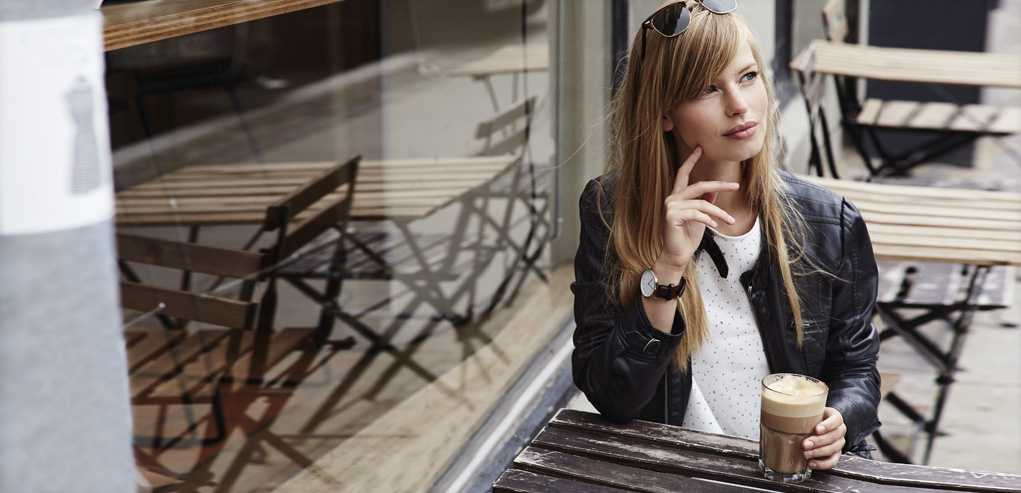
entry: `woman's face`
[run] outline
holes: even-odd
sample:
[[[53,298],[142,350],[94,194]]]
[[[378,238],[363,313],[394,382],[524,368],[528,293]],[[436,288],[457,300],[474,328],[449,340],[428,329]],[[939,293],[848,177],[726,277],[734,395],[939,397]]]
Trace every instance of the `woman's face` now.
[[[694,99],[683,102],[663,116],[663,131],[672,133],[682,147],[681,151],[686,155],[698,145],[702,146],[705,160],[712,162],[741,162],[759,153],[764,143],[768,104],[766,90],[749,43],[742,43],[735,57],[715,81],[707,87]]]

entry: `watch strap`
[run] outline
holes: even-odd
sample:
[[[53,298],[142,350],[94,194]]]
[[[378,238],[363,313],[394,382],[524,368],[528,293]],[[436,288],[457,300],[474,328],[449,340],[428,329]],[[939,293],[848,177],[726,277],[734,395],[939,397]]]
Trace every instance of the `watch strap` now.
[[[673,300],[681,296],[686,286],[686,279],[682,277],[677,285],[669,284],[670,285],[657,284],[653,294],[654,297],[660,298],[666,300]]]

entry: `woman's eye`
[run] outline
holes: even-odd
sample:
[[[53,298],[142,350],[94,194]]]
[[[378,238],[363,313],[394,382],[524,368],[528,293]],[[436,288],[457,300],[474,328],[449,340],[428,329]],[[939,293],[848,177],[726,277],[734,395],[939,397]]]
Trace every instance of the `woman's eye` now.
[[[751,81],[757,78],[758,74],[757,72],[753,71],[745,74],[742,78],[743,80],[747,81]]]

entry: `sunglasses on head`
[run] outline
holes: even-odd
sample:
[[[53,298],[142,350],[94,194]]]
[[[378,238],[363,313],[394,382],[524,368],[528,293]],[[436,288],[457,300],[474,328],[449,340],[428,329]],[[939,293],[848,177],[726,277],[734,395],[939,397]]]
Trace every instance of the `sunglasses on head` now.
[[[710,12],[720,15],[734,12],[737,8],[737,0],[685,0],[669,4],[659,9],[649,16],[641,25],[642,37],[640,57],[636,73],[640,73],[641,65],[644,59],[646,30],[651,29],[662,37],[673,38],[682,34],[688,27],[690,20],[690,10],[696,3],[701,5]]]

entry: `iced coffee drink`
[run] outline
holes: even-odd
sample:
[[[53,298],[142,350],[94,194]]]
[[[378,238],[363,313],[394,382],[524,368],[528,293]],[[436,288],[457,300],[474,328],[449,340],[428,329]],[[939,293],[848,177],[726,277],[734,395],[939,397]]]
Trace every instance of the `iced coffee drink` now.
[[[766,478],[788,482],[795,482],[807,479],[811,474],[802,444],[812,433],[815,426],[822,421],[828,390],[827,385],[817,379],[797,374],[784,373],[770,375],[761,380],[760,465]]]

